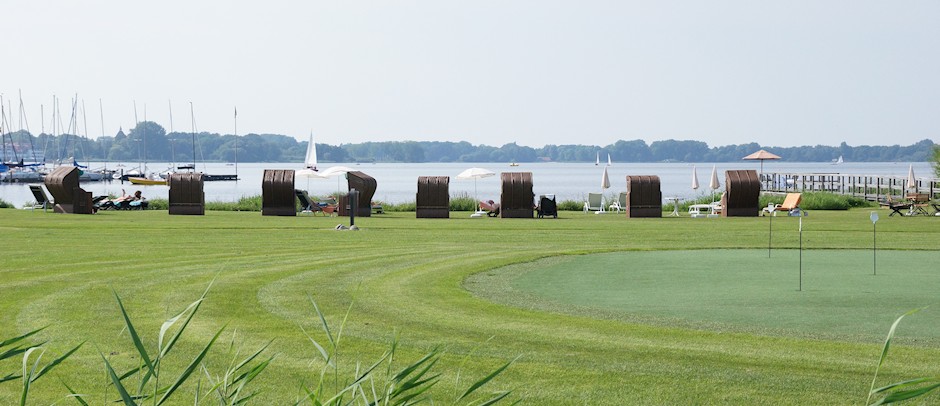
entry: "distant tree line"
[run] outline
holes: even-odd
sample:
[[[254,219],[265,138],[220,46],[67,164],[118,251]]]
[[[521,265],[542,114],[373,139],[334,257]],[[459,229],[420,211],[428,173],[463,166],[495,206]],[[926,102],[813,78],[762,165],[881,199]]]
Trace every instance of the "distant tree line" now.
[[[927,138],[909,146],[850,146],[844,142],[837,146],[823,146],[772,147],[753,143],[711,147],[703,141],[681,140],[654,141],[648,144],[644,140],[620,141],[604,146],[565,144],[534,148],[511,143],[500,146],[474,145],[468,142],[410,141],[370,142],[338,145],[316,144],[320,162],[592,162],[596,159],[606,162],[608,154],[614,162],[733,162],[762,148],[781,156],[783,161],[806,162],[829,162],[841,156],[848,162],[922,162],[934,160],[935,143]],[[4,135],[3,161],[44,159],[48,162],[74,158],[79,161],[93,161],[230,162],[236,161],[245,162],[303,162],[308,143],[289,136],[274,134],[246,134],[236,137],[232,134],[168,132],[153,121],[144,121],[126,133],[122,130],[113,136],[103,136],[93,140],[69,134],[56,135],[42,134],[35,136],[23,130]]]

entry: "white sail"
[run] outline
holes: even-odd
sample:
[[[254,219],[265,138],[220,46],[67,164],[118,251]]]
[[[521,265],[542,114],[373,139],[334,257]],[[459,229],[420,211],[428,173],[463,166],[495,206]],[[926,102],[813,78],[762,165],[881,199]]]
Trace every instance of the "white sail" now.
[[[305,168],[311,169],[315,171],[317,170],[317,161],[316,146],[313,137],[312,132],[310,135],[305,161]]]
[[[599,165],[599,150],[596,154],[596,160],[595,164],[596,166]]]
[[[607,166],[611,166],[612,164],[611,157],[609,153],[608,152],[607,161]]]

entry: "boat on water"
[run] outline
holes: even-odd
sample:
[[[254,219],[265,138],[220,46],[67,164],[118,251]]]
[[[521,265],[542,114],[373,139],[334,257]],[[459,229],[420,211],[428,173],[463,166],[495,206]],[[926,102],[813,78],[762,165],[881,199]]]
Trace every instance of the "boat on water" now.
[[[509,164],[509,166],[514,167],[518,167],[519,165],[519,163],[515,162],[513,162]]]
[[[141,177],[128,177],[127,180],[133,184],[140,185],[166,185],[167,181],[164,179],[153,179]]]
[[[612,162],[610,154],[608,152],[607,159],[607,166],[612,166]]]
[[[838,158],[833,160],[831,164],[834,165],[838,165],[844,163],[843,157],[841,154]]]
[[[599,150],[596,154],[596,157],[595,166],[599,166],[600,161],[599,158]]]

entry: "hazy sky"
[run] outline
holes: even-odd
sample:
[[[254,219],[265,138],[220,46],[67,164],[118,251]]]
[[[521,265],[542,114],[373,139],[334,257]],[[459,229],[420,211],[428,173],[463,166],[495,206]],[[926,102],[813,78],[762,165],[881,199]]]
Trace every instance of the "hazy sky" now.
[[[53,94],[65,112],[76,92],[87,108],[88,134],[92,139],[102,133],[98,103],[102,100],[106,135],[134,126],[134,101],[141,121],[146,116],[170,129],[168,101],[172,101],[174,130],[190,131],[189,101],[194,104],[197,129],[228,134],[234,131],[233,108],[238,107],[238,133],[280,133],[306,140],[311,130],[319,143],[407,140],[467,141],[487,145],[608,144],[618,140],[697,139],[712,146],[756,142],[766,145],[908,144],[927,138],[940,142],[940,1],[538,1],[116,1],[3,1],[3,51],[0,57],[0,91],[18,116],[18,91],[22,91],[31,131],[40,131],[40,105],[44,105],[48,132]]]

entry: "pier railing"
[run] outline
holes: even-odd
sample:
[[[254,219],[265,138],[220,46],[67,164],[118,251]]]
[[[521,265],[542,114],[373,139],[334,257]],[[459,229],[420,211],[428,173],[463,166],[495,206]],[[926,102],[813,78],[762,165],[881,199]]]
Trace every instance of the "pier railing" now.
[[[940,180],[920,178],[915,180],[914,184],[908,184],[907,177],[874,175],[853,175],[833,173],[781,173],[764,173],[760,176],[762,191],[774,193],[807,192],[819,191],[861,197],[871,201],[884,200],[886,196],[899,199],[908,193],[927,193],[931,199],[940,198]]]

